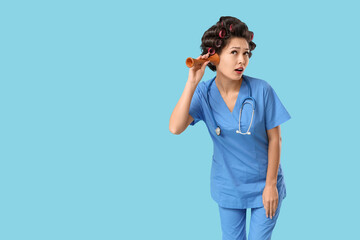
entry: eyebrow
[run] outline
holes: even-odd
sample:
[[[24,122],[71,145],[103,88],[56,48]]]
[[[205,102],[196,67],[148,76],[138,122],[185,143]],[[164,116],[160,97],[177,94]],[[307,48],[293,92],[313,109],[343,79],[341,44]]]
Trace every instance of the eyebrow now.
[[[235,48],[238,49],[242,49],[239,47],[233,47],[229,49]],[[247,50],[249,50],[249,48],[244,49]]]

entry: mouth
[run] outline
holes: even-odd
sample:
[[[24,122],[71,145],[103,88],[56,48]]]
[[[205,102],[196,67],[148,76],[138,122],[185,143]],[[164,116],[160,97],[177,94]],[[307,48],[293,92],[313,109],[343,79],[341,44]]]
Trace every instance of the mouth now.
[[[245,69],[241,67],[237,69],[234,70],[238,73],[242,73],[244,70]]]

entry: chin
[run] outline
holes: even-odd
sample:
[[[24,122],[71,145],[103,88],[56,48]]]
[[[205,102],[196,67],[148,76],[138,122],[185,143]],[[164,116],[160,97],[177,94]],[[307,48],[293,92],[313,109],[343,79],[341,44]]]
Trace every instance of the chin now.
[[[240,80],[242,78],[243,74],[242,72],[241,74],[240,74],[235,78],[238,80]]]

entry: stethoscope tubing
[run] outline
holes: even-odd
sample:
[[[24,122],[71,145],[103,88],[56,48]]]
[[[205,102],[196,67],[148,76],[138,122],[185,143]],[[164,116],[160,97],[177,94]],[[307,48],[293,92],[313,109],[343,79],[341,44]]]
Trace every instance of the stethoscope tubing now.
[[[235,132],[245,135],[249,135],[251,134],[249,131],[252,125],[254,113],[256,108],[256,102],[254,98],[252,96],[252,92],[251,87],[249,83],[246,79],[247,78],[243,76],[243,79],[248,87],[248,92],[249,96],[243,100],[239,115],[239,129]],[[243,107],[246,103],[246,100],[252,100],[253,104],[252,103],[248,103],[251,104],[253,109],[252,114],[250,125],[246,133],[242,133],[240,127],[241,115],[243,108]],[[206,101],[211,113],[212,118],[213,122],[216,127],[215,131],[218,136],[220,135],[221,131],[221,130],[215,119],[210,103],[209,98],[209,91],[211,87],[211,86],[215,80],[216,77],[214,77],[211,81],[208,87],[207,92],[207,97]]]

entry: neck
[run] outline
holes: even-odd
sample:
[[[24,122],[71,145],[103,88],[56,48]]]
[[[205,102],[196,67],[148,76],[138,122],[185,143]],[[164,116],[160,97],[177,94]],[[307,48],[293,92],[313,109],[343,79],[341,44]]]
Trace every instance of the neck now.
[[[220,76],[219,77],[218,73],[215,79],[216,84],[221,92],[227,95],[229,94],[238,93],[241,86],[243,79],[243,75],[240,80],[230,80]]]

